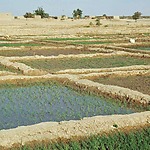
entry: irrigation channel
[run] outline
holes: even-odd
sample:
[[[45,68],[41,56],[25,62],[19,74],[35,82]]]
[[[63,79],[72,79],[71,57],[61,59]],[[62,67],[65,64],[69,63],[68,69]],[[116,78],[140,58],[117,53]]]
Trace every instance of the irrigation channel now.
[[[57,122],[66,120],[78,120],[84,117],[88,117],[100,115],[124,114],[135,113],[135,110],[127,107],[127,106],[120,103],[117,103],[112,100],[107,99],[91,94],[78,92],[70,88],[57,83],[52,82],[48,82],[43,82],[19,86],[8,84],[6,84],[0,87],[0,91],[1,103],[0,108],[1,112],[0,119],[1,120],[0,125],[0,130],[14,128],[19,126],[23,126],[35,124],[42,122],[57,121]]]

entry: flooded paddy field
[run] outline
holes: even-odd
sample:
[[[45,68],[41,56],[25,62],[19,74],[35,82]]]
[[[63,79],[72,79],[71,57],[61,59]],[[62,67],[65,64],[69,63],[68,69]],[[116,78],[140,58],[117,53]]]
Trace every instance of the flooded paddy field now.
[[[70,88],[51,82],[47,82],[40,83],[34,83],[26,85],[18,86],[9,84],[4,85],[0,87],[0,91],[1,103],[0,108],[1,112],[0,119],[1,120],[0,125],[0,130],[14,128],[19,126],[23,126],[35,124],[42,122],[57,121],[79,120],[85,117],[88,117],[100,115],[125,114],[130,114],[136,112],[133,108],[128,108],[125,104],[117,103],[113,100],[110,100],[105,98],[78,92],[75,91]]]

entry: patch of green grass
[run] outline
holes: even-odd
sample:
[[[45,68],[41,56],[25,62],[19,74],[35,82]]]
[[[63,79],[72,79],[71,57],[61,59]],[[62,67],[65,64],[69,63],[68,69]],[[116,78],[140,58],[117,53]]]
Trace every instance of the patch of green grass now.
[[[32,43],[2,43],[1,42],[0,47],[5,47],[3,46],[8,47],[14,47],[27,46],[27,47],[30,46],[42,46],[40,44]]]
[[[43,40],[59,41],[85,41],[85,42],[89,40],[94,40],[103,39],[105,38],[95,37],[80,37],[82,38],[78,37],[80,38],[47,38]]]
[[[120,67],[134,65],[149,65],[150,63],[150,59],[148,58],[141,58],[122,56],[113,56],[109,57],[105,57],[99,58],[100,57],[88,58],[71,58],[57,59],[53,59],[47,60],[49,59],[35,60],[30,60],[18,61],[30,66],[33,68],[42,69],[48,71],[56,71],[68,69],[80,69],[85,68],[83,69],[96,68],[105,68],[116,67]]]
[[[150,50],[150,47],[138,47],[135,49],[142,50]]]
[[[146,36],[150,36],[150,33],[142,33]]]
[[[107,135],[103,135],[91,136],[91,137],[80,140],[65,142],[62,141],[57,143],[41,144],[36,144],[32,147],[26,146],[21,147],[20,150],[149,150],[150,148],[150,142],[149,138],[150,134],[150,127],[146,127],[146,128],[141,129],[128,132],[118,132]]]
[[[59,41],[65,41],[72,40],[70,41],[79,40],[89,40],[91,38],[46,38],[45,40]]]
[[[85,45],[92,44],[110,44],[114,42],[110,41],[81,41],[83,42],[77,41],[79,42],[72,42],[72,44],[81,44]]]

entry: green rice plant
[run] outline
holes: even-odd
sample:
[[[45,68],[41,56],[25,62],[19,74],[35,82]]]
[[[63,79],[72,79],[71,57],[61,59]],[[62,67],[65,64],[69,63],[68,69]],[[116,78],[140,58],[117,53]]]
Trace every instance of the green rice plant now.
[[[150,36],[150,33],[144,33],[145,36]]]
[[[150,50],[150,47],[138,47],[135,49],[142,50]]]
[[[150,59],[148,58],[141,58],[122,56],[112,56],[108,57],[104,57],[98,58],[100,57],[90,58],[72,58],[56,59],[46,60],[48,59],[36,60],[31,60],[17,61],[25,64],[30,66],[33,68],[42,69],[50,72],[62,70],[69,69],[79,69],[98,68],[102,68],[119,67],[135,65],[149,65],[150,63]]]
[[[69,41],[82,40],[87,40],[91,39],[86,37],[84,38],[47,38],[43,40],[45,40],[58,41]]]
[[[20,150],[36,150],[38,149],[45,150],[82,150],[80,149],[85,150],[119,150],[149,150],[150,146],[150,142],[149,138],[150,132],[150,127],[148,126],[149,127],[144,127],[139,129],[128,132],[122,132],[124,131],[118,132],[114,132],[107,134],[91,136],[90,137],[86,137],[83,139],[71,140],[67,142],[65,141],[64,143],[63,141],[54,143],[44,144],[37,143],[34,147],[26,146],[21,147]],[[13,149],[16,150],[18,149]]]
[[[27,86],[21,85],[21,83],[15,87],[15,85],[11,84],[4,85],[0,87],[0,93],[2,104],[1,102],[0,108],[1,112],[0,119],[3,124],[5,124],[5,127],[1,126],[0,125],[0,129],[4,129],[14,128],[18,126],[35,124],[40,122],[51,121],[59,121],[75,119],[81,119],[84,117],[88,117],[98,115],[107,115],[114,114],[114,109],[116,114],[121,114],[132,113],[136,111],[134,109],[126,108],[116,103],[94,95],[89,95],[86,93],[78,93],[71,88],[56,84],[52,82],[40,83],[36,83],[31,83]],[[6,126],[5,122],[9,122]],[[65,103],[63,102],[65,98]],[[10,127],[10,122],[12,123]],[[36,99],[35,96],[33,96],[36,95]]]
[[[72,42],[72,44],[78,44],[89,45],[92,44],[90,45],[95,44],[110,44],[114,42],[110,41],[80,41],[82,42],[78,41],[76,42]]]

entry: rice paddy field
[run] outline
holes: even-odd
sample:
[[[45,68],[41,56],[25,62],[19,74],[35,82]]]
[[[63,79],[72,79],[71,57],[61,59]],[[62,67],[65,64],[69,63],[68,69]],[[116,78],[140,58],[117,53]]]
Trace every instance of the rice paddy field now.
[[[121,56],[112,56],[110,57],[103,57],[85,58],[75,58],[57,59],[51,59],[49,60],[45,59],[39,60],[30,60],[18,61],[20,62],[37,69],[42,69],[50,72],[51,71],[55,72],[56,71],[68,69],[82,69],[99,68],[104,68],[119,67],[135,65],[150,65],[150,59],[148,58],[141,58]]]
[[[115,85],[127,88],[141,92],[145,94],[146,94],[150,95],[150,76],[148,75],[149,76],[145,76],[137,75],[139,76],[135,76],[119,77],[102,78],[98,78],[92,79],[96,82],[102,83],[104,84]],[[141,85],[144,84],[144,86]]]
[[[134,45],[126,45],[122,47],[131,48],[137,50],[141,50],[149,52],[150,48],[150,46],[149,42],[144,42],[146,43],[141,43]]]
[[[149,23],[142,22],[142,27],[140,22],[130,24],[126,25],[126,21],[119,22],[115,21],[103,21],[101,27],[93,26],[89,26],[88,19],[83,22],[79,20],[62,22],[45,21],[39,22],[28,20],[20,22],[22,20],[16,20],[13,24],[13,28],[3,26],[3,35],[0,36],[0,127],[0,149],[27,150],[61,150],[88,150],[126,150],[131,149],[146,150],[150,150],[150,122],[149,118],[150,108],[150,66]],[[135,38],[137,43],[130,43],[130,38]],[[19,24],[23,28],[18,28]]]
[[[136,49],[143,50],[150,50],[150,47],[139,47]]]
[[[51,121],[56,121],[58,122],[66,120],[78,120],[87,117],[95,116],[100,115],[125,114],[129,114],[137,111],[132,108],[128,108],[124,103],[124,105],[105,98],[87,94],[80,93],[73,90],[69,88],[55,83],[49,82],[44,83],[26,84],[21,86],[21,83],[19,86],[11,85],[7,84],[0,88],[1,101],[2,103],[0,107],[1,115],[0,119],[1,121],[0,125],[0,129],[7,129],[14,128],[19,126],[36,124],[37,123]]]
[[[37,55],[50,56],[57,56],[61,54],[65,55],[74,54],[86,54],[95,53],[91,51],[86,50],[88,51],[79,50],[71,49],[72,50],[68,49],[61,50],[57,49],[52,50],[50,49],[35,49],[31,50],[27,49],[25,50],[1,50],[0,53],[1,56],[11,57],[12,56],[33,56]]]

